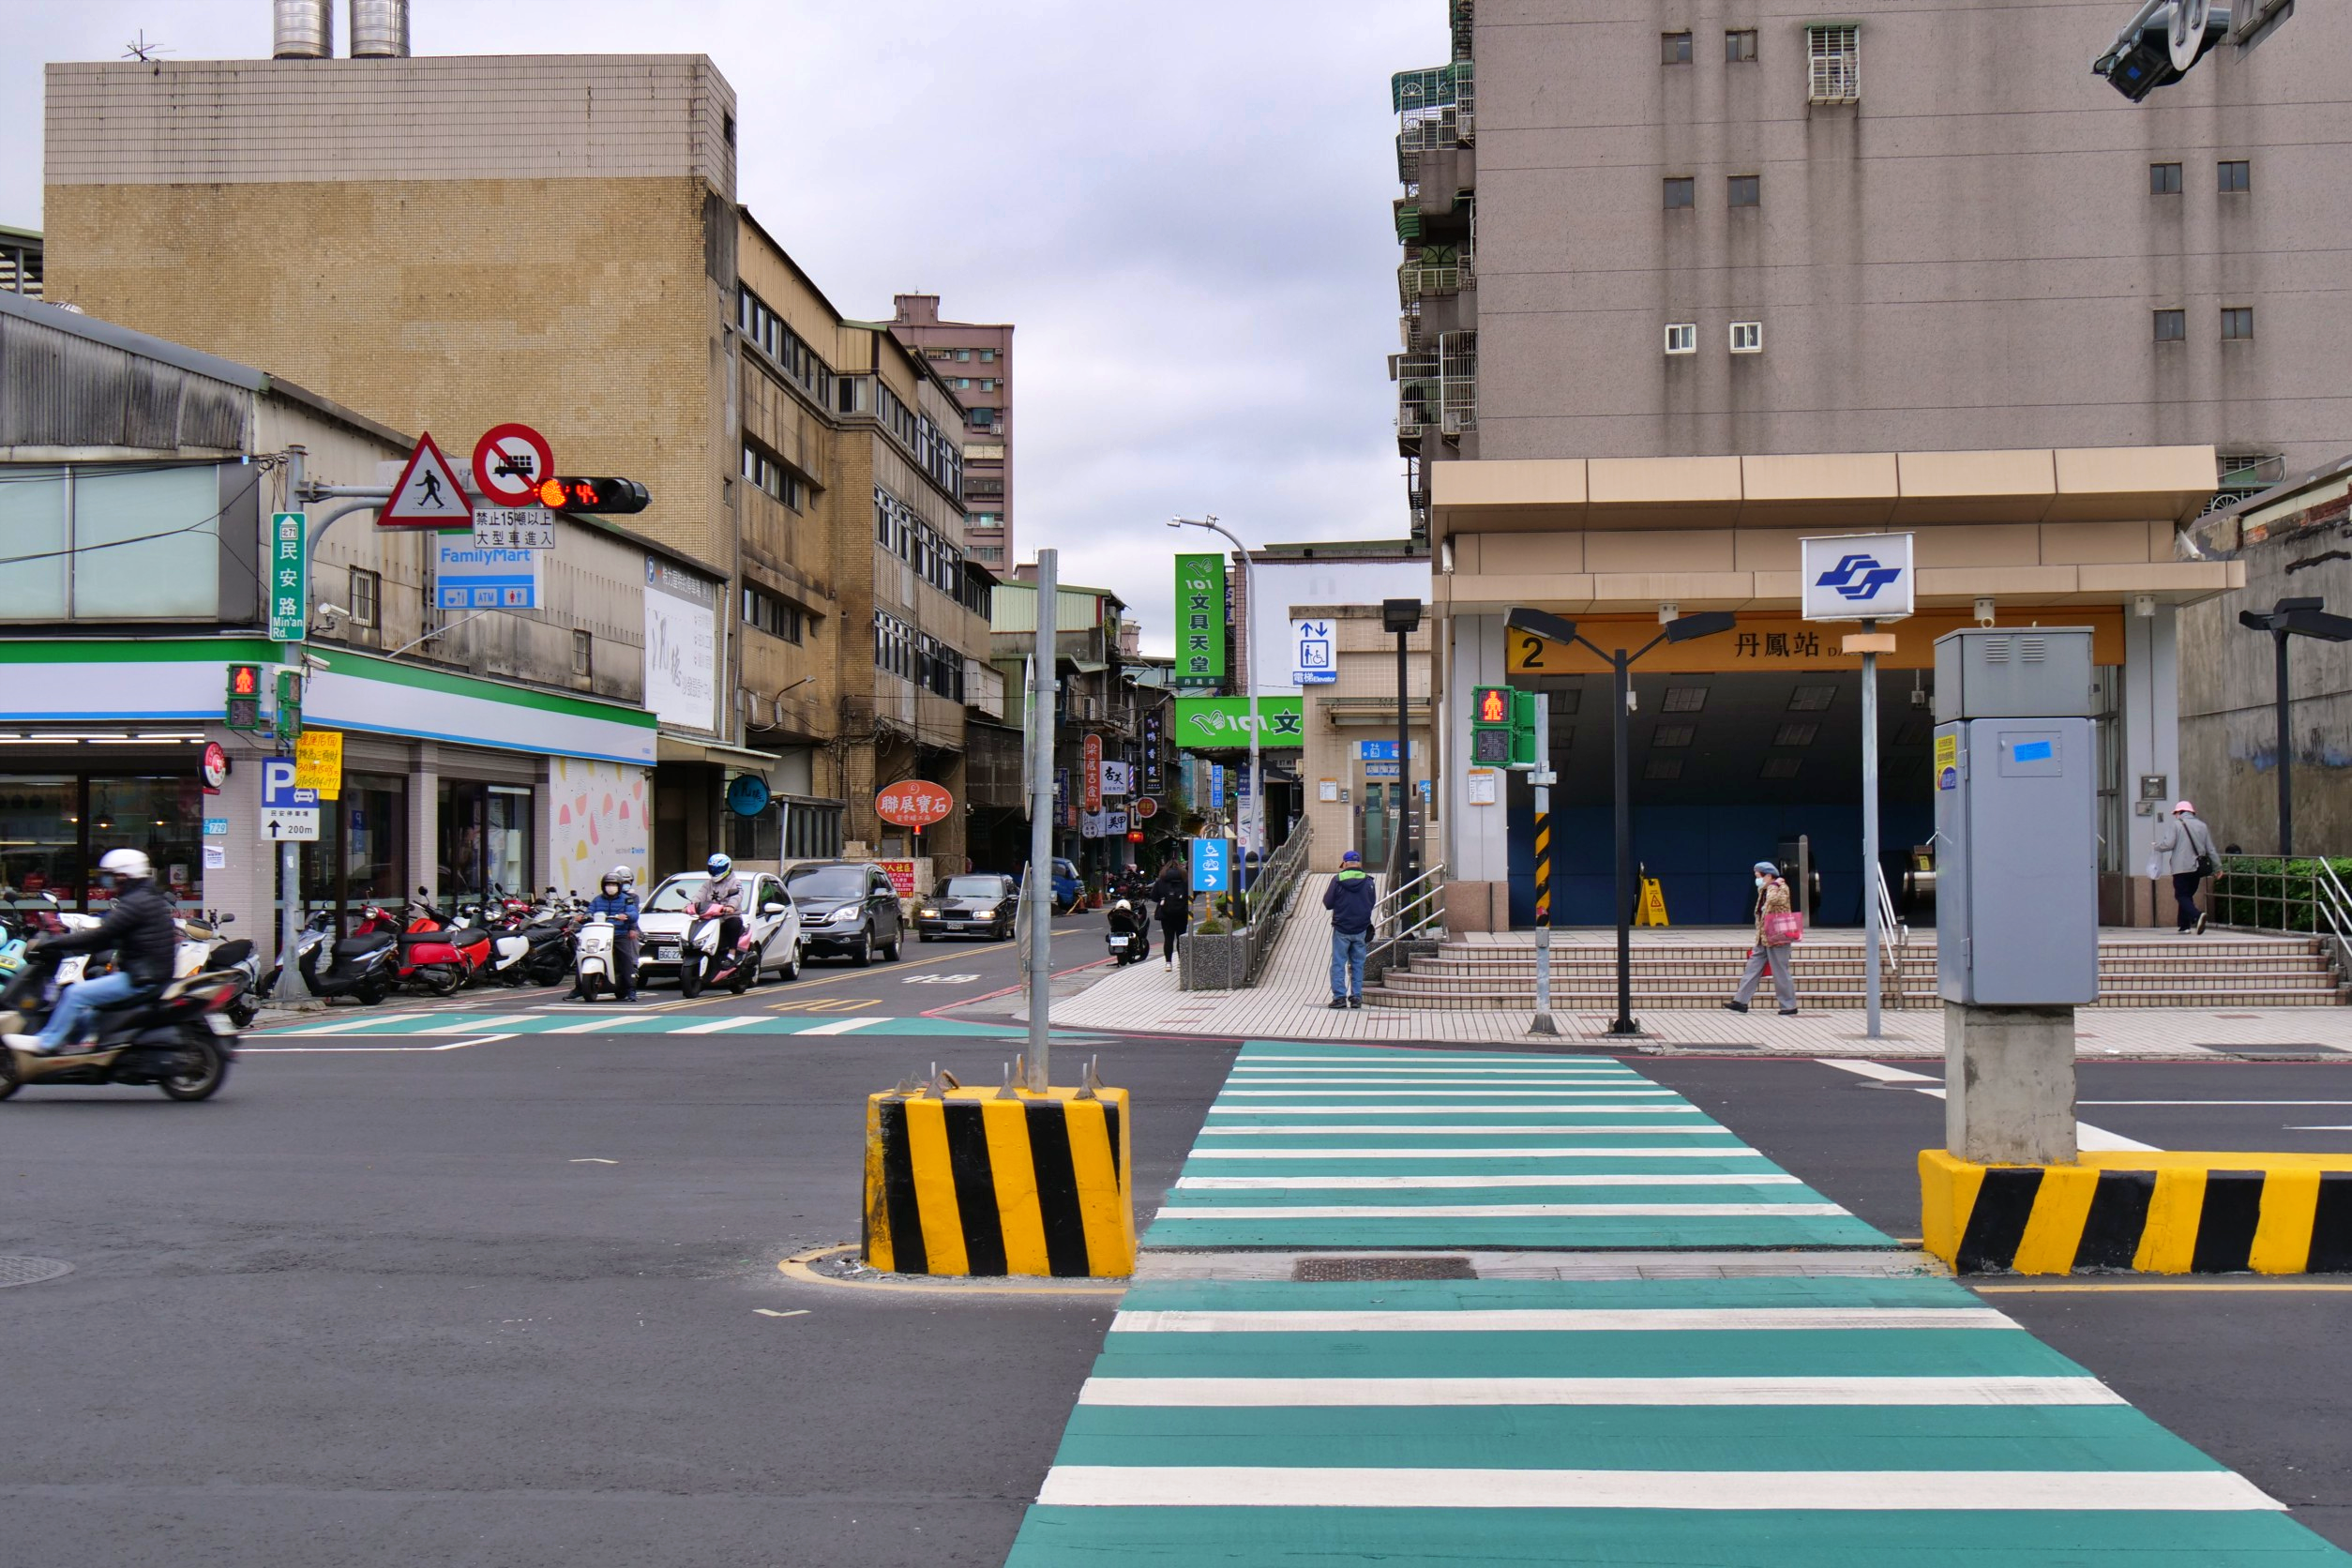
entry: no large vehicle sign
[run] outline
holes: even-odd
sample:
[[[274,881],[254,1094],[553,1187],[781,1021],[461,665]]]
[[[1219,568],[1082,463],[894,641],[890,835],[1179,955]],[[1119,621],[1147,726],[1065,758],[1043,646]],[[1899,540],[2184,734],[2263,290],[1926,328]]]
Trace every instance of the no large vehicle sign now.
[[[491,428],[477,443],[473,455],[474,475],[482,495],[509,505],[520,505],[535,499],[540,481],[553,475],[554,461],[550,445],[535,430],[519,423],[505,423]]]

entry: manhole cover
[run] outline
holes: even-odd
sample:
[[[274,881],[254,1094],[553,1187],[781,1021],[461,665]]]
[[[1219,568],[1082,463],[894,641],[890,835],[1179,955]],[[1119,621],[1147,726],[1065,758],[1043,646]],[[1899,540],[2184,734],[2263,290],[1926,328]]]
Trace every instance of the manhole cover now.
[[[1408,1257],[1332,1257],[1301,1259],[1294,1266],[1295,1282],[1383,1281],[1424,1279],[1472,1279],[1477,1277],[1469,1257],[1458,1255]]]
[[[0,1255],[0,1288],[38,1283],[62,1276],[72,1272],[74,1265],[62,1260],[32,1257]]]

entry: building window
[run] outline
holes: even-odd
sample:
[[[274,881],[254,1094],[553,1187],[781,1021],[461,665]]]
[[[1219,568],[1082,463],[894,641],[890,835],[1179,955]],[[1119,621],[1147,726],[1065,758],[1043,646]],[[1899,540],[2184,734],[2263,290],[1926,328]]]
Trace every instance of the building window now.
[[[1756,207],[1760,205],[1760,175],[1734,175],[1727,178],[1728,204],[1733,207]]]
[[[766,449],[746,437],[742,444],[742,475],[763,491],[796,511],[804,510],[807,495],[805,484]]]
[[[1693,713],[1704,711],[1709,688],[1700,687],[1668,687],[1664,694],[1661,705],[1663,713]]]
[[[2181,178],[2182,165],[2177,162],[2160,162],[2149,164],[2149,193],[2153,195],[2178,195],[2182,189]]]
[[[2217,164],[2218,188],[2223,193],[2250,191],[2251,167],[2249,160],[2224,160]]]
[[[991,363],[997,359],[997,351],[990,349],[983,349],[978,352],[981,362]]]
[[[1683,355],[1696,354],[1696,323],[1675,323],[1666,324],[1664,352],[1669,355]]]
[[[972,384],[971,378],[956,378],[953,383],[955,389],[966,391],[971,390]]]
[[[953,350],[943,348],[932,348],[925,350],[925,356],[930,361],[953,361]]]
[[[1685,31],[1662,33],[1662,63],[1666,65],[1688,64],[1692,59],[1692,33]]]
[[[1859,27],[1851,24],[1826,24],[1808,27],[1808,101],[1817,104],[1843,104],[1860,101],[1859,63]]]
[[[972,358],[972,351],[968,349],[960,349],[956,352],[956,359],[959,362],[969,362]]]
[[[1753,29],[1727,30],[1725,35],[1725,58],[1727,63],[1754,63],[1756,59],[1757,32]]]
[[[1668,210],[1691,208],[1695,206],[1695,178],[1687,176],[1668,176],[1664,179],[1664,207]]]
[[[984,393],[992,394],[998,390],[998,381],[993,378],[985,378],[981,380],[979,389]]]
[[[1732,322],[1729,326],[1729,351],[1733,354],[1756,354],[1761,352],[1761,322]]]
[[[2251,340],[2254,336],[2254,309],[2248,306],[2222,309],[2222,338],[2225,340]]]
[[[2154,339],[2159,342],[2185,341],[2185,310],[2179,309],[2160,309],[2153,312]]]
[[[375,627],[379,623],[381,597],[381,581],[379,574],[371,570],[353,567],[350,574],[348,606],[353,625],[358,627]]]
[[[776,595],[746,582],[742,589],[742,619],[745,626],[795,644],[803,642],[805,621],[800,607]]]
[[[571,671],[576,679],[586,680],[593,679],[593,634],[586,630],[575,629],[572,635]]]
[[[977,407],[967,411],[967,424],[973,430],[988,430],[997,428],[999,410],[988,407]]]

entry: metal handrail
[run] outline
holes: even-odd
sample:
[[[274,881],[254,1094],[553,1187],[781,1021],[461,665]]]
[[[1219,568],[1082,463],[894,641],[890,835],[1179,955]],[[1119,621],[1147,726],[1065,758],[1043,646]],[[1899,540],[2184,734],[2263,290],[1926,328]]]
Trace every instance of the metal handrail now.
[[[2314,912],[2328,922],[2336,948],[2336,970],[2340,978],[2352,978],[2352,897],[2337,876],[2329,860],[2322,858],[2314,862]]]
[[[1908,927],[1898,916],[1883,867],[1873,867],[1873,877],[1879,912],[1879,934],[1882,957],[1882,979],[1891,976],[1891,997],[1896,1006],[1902,1006],[1905,999],[1904,956],[1907,947]]]
[[[1254,985],[1288,915],[1303,876],[1312,835],[1312,822],[1302,819],[1274,855],[1268,858],[1244,904],[1243,987]]]
[[[1375,902],[1372,929],[1387,943],[1407,941],[1441,923],[1443,911],[1434,893],[1443,882],[1445,867],[1439,861],[1410,881],[1394,885]]]

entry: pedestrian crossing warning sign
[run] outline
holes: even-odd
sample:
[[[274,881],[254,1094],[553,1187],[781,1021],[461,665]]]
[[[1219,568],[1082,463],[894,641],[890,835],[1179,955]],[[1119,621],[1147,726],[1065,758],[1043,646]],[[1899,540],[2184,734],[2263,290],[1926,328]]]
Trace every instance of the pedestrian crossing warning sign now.
[[[1666,927],[1670,925],[1660,882],[1657,877],[1644,876],[1640,879],[1640,892],[1634,925]]]
[[[379,528],[473,527],[473,504],[455,471],[428,432],[423,434],[402,469],[390,496],[377,517]]]

